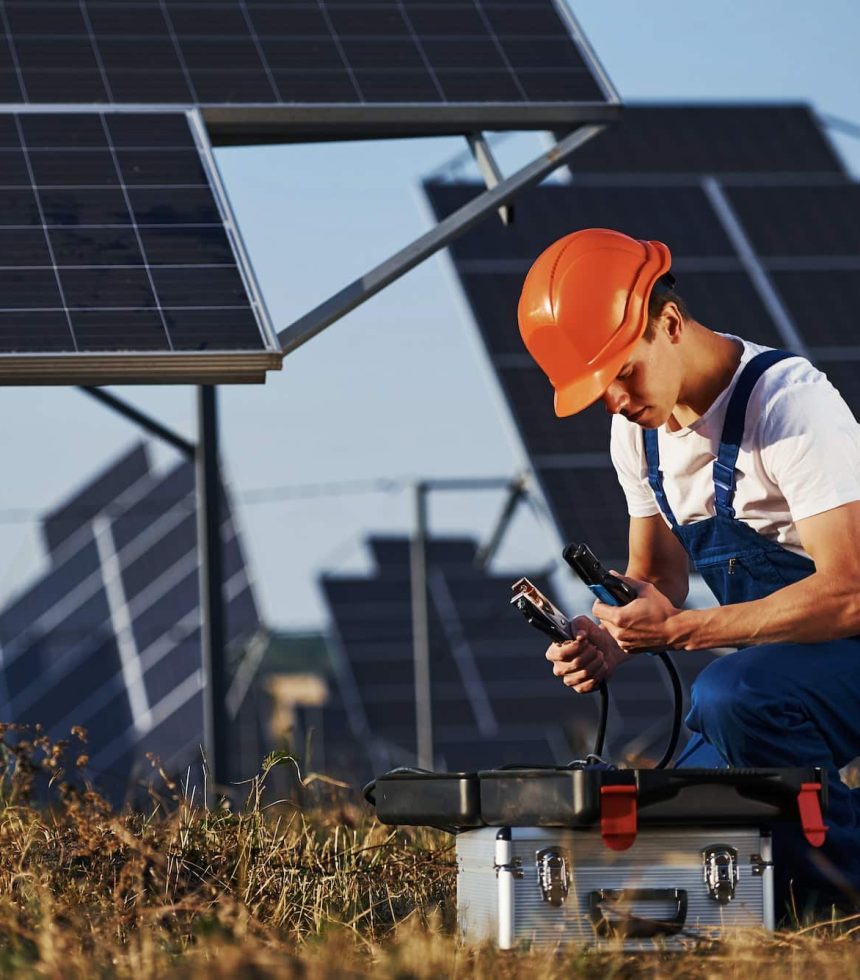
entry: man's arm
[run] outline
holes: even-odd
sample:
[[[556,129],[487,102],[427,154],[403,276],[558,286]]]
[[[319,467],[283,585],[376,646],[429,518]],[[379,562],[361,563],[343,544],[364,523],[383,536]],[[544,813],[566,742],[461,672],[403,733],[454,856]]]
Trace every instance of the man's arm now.
[[[682,606],[687,596],[689,584],[689,563],[686,551],[661,516],[657,514],[644,518],[631,517],[629,529],[629,558],[626,575],[632,578],[652,583],[658,589],[677,607]]]
[[[821,642],[860,634],[860,500],[796,522],[803,547],[817,565],[815,572],[801,581],[785,587],[760,600],[701,610],[681,610],[648,583],[631,581],[632,586],[640,590],[640,598],[627,606],[618,608],[595,602],[594,613],[622,647],[629,652],[665,648],[693,650],[727,646],[736,647],[784,642]]]

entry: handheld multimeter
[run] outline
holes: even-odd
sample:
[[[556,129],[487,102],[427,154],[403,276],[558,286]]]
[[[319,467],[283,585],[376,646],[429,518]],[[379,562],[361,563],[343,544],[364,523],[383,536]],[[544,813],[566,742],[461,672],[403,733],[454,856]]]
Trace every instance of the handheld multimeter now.
[[[636,592],[628,585],[608,572],[585,544],[570,543],[563,551],[563,558],[578,575],[599,601],[615,606],[626,605],[637,597]]]

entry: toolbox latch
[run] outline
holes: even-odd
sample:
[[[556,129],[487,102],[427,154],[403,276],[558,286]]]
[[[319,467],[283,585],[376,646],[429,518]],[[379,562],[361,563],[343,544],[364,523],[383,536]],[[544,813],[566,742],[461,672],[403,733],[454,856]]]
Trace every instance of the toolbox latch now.
[[[601,801],[601,835],[606,846],[614,850],[620,851],[628,849],[634,842],[637,832],[637,786],[629,784],[603,785],[600,789]]]
[[[544,901],[556,907],[562,906],[567,896],[569,889],[568,860],[566,852],[561,848],[546,848],[537,852],[536,859],[538,881]]]
[[[703,850],[703,863],[704,879],[711,897],[721,905],[726,905],[734,898],[739,878],[738,853],[735,848],[722,844],[715,844]]]
[[[814,847],[821,847],[825,840],[827,829],[822,817],[820,802],[821,783],[802,783],[798,798],[798,808],[803,832],[808,842]]]

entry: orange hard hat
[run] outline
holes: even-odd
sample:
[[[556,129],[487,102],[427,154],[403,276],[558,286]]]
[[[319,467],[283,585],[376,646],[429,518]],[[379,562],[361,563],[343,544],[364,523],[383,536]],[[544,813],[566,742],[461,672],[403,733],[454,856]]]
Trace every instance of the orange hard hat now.
[[[539,256],[526,276],[518,308],[519,329],[524,343],[555,389],[555,415],[567,417],[589,406],[607,390],[645,330],[648,320],[648,300],[656,282],[670,269],[671,257],[668,247],[661,242],[637,240],[614,230],[594,228],[577,231],[556,241]]]

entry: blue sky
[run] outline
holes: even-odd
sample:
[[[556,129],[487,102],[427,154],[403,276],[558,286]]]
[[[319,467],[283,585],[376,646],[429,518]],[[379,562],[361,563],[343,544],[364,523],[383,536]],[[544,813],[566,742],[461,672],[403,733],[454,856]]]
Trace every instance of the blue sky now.
[[[222,450],[263,612],[273,625],[297,628],[319,625],[325,620],[315,583],[318,572],[366,568],[361,543],[366,533],[406,531],[412,516],[408,491],[351,493],[342,483],[440,476],[512,475],[521,464],[503,409],[496,399],[446,258],[435,257],[290,356],[264,386],[221,388]],[[421,178],[464,152],[462,139],[436,139],[218,150],[215,155],[273,320],[279,329],[427,229],[430,220],[418,189]],[[829,0],[813,5],[792,0],[753,0],[749,3],[678,0],[575,0],[570,4],[617,89],[626,101],[803,100],[822,112],[860,123],[860,71],[857,66],[860,4],[847,0]],[[0,602],[26,584],[41,565],[35,513],[49,509],[138,438],[133,426],[72,389],[0,389],[5,464],[0,482]],[[433,531],[486,534],[502,501],[497,493],[435,495],[430,506]],[[195,394],[187,387],[128,387],[113,390],[193,439]],[[555,543],[524,511],[500,559],[511,571],[548,563]],[[497,154],[507,173],[543,148],[539,136],[525,135],[502,140]],[[860,140],[834,134],[834,142],[855,174],[860,174]],[[172,450],[155,448],[161,465],[173,462]],[[742,333],[742,324],[721,325]]]

